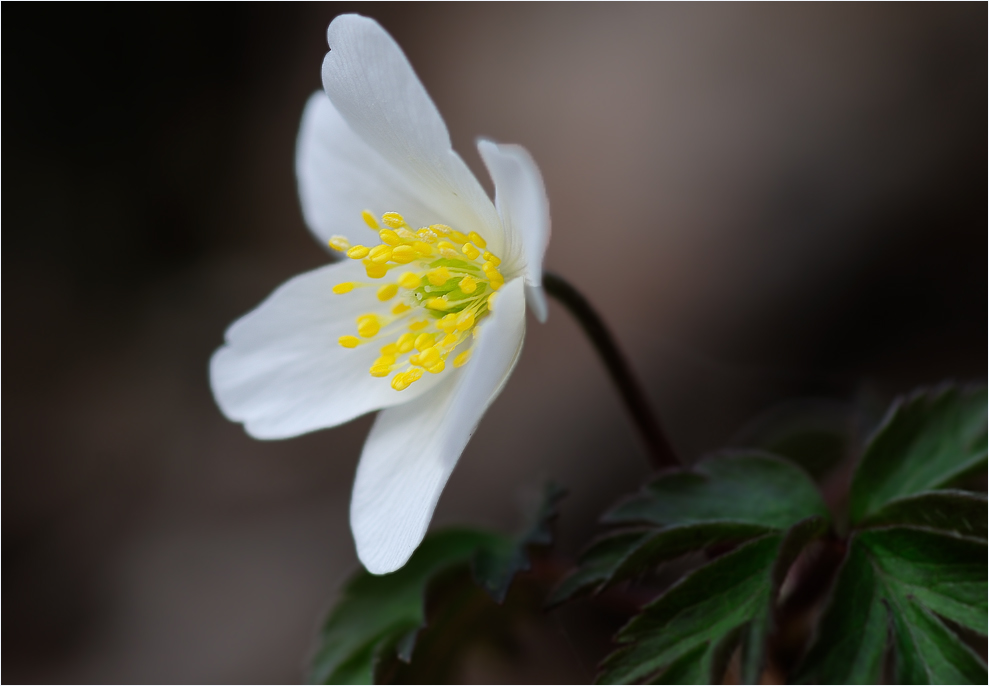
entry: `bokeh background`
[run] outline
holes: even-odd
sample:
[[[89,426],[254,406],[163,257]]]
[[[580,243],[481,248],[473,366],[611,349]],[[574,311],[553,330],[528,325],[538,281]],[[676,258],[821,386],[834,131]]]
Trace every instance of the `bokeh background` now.
[[[255,442],[219,414],[208,388],[207,363],[226,326],[287,278],[328,260],[303,224],[295,192],[293,149],[302,106],[319,81],[327,25],[335,14],[355,10],[375,17],[398,39],[447,120],[455,146],[487,183],[472,142],[478,134],[525,145],[543,168],[554,227],[546,263],[582,288],[615,328],[679,452],[692,459],[731,440],[747,419],[792,396],[810,396],[882,406],[898,393],[946,378],[985,379],[987,340],[987,70],[986,5],[382,5],[64,6],[9,4],[3,71],[4,323],[7,327],[3,459],[3,677],[15,682],[298,682],[320,617],[357,563],[347,525],[349,490],[369,418],[286,442]],[[603,508],[647,474],[646,461],[601,366],[567,314],[554,305],[545,327],[530,321],[525,352],[515,374],[468,447],[438,507],[435,523],[465,522],[511,529],[543,482],[552,477],[570,489],[558,527],[560,554],[573,556]],[[542,626],[549,651],[523,651],[509,664],[482,663],[476,679],[509,680],[590,680],[593,659],[567,648],[566,626]]]

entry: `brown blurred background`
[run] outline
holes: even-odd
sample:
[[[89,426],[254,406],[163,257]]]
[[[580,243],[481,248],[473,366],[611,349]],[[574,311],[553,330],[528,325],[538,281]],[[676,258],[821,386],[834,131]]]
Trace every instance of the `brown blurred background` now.
[[[866,398],[877,406],[917,384],[986,376],[987,5],[445,5],[8,6],[3,82],[6,350],[3,518],[3,650],[5,682],[298,682],[318,619],[356,563],[347,523],[349,489],[369,419],[281,443],[256,442],[222,418],[208,390],[207,361],[227,325],[287,278],[328,259],[303,226],[295,192],[293,149],[303,103],[319,85],[326,26],[337,13],[354,10],[376,17],[400,42],[447,121],[456,147],[476,170],[475,135],[526,145],[543,169],[552,207],[553,235],[546,262],[597,302],[639,370],[674,443],[689,459],[724,444],[750,417],[789,397]],[[513,528],[524,504],[550,476],[570,489],[559,526],[561,552],[571,556],[590,533],[595,515],[647,474],[645,461],[600,364],[566,313],[554,306],[545,327],[531,321],[522,363],[471,442],[440,503],[435,520]],[[587,656],[528,652],[478,678],[552,681],[591,678]]]

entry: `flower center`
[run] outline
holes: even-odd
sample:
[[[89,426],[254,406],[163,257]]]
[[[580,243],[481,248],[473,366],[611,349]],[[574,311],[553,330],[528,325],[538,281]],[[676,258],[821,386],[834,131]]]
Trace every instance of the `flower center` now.
[[[486,241],[475,231],[465,235],[447,225],[435,224],[413,230],[399,213],[389,212],[382,215],[381,223],[367,210],[362,215],[366,224],[377,233],[381,243],[372,247],[351,244],[342,236],[331,237],[329,245],[352,259],[362,260],[369,279],[384,279],[393,270],[399,270],[397,278],[380,286],[377,291],[377,299],[385,304],[402,294],[389,309],[360,315],[356,321],[357,335],[342,335],[337,342],[346,349],[387,340],[368,372],[375,377],[393,376],[391,384],[396,391],[403,390],[427,373],[437,374],[445,370],[447,358],[455,352],[452,365],[459,367],[468,362],[479,322],[491,312],[497,291],[505,282],[499,270],[501,259],[486,250]],[[333,287],[334,294],[347,294],[356,288],[369,287],[371,283],[345,282]]]

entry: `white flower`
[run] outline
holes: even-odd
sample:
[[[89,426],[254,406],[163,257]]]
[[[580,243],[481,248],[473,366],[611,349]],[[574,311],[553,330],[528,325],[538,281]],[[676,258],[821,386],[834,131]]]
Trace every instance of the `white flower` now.
[[[331,22],[322,74],[325,93],[313,94],[304,111],[297,147],[297,172],[304,217],[317,237],[351,258],[292,278],[226,331],[226,344],[213,355],[210,368],[212,390],[224,414],[258,439],[281,439],[340,424],[382,408],[364,446],[355,481],[350,515],[358,556],[371,573],[387,573],[402,566],[422,540],[443,487],[485,410],[502,389],[521,352],[526,302],[541,322],[547,314],[540,269],[550,230],[548,204],[539,170],[524,148],[481,140],[478,148],[497,190],[494,204],[452,146],[444,122],[398,45],[373,19],[346,14]]]

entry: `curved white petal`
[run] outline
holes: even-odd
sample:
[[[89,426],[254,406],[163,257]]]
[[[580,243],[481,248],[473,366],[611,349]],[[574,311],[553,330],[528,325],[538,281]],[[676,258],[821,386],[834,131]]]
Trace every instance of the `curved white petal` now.
[[[384,29],[372,19],[353,14],[337,16],[330,25],[327,34],[330,51],[325,57],[322,68],[323,85],[329,98],[352,129],[394,167],[404,173],[423,204],[435,210],[440,218],[434,221],[450,224],[464,233],[477,230],[496,251],[503,248],[502,228],[494,206],[477,180],[463,161],[453,150],[445,123],[398,45]]]
[[[310,97],[303,114],[296,150],[296,171],[303,214],[310,229],[325,246],[332,235],[345,235],[352,243],[377,244],[378,240],[362,219],[362,211],[367,210],[379,218],[384,212],[399,211],[415,227],[442,221],[435,210],[422,203],[420,195],[407,178],[353,131],[336,109],[324,92],[320,91]]]
[[[375,287],[360,288],[343,295],[332,294],[332,286],[345,281],[368,281],[361,262],[348,260],[296,276],[279,287],[254,310],[237,321],[226,331],[226,344],[215,352],[209,365],[212,390],[223,413],[231,420],[243,423],[248,434],[261,439],[285,438],[336,425],[374,410],[406,402],[430,390],[440,380],[430,374],[400,393],[391,388],[389,378],[374,378],[367,372],[387,339],[349,349],[338,345],[339,336],[356,334],[356,317],[369,312],[387,313],[388,305],[377,300]]]
[[[484,412],[502,389],[520,354],[525,329],[523,281],[517,278],[502,288],[490,319],[482,324],[472,360],[431,392],[409,403],[385,410],[378,417],[366,442],[357,472],[351,506],[351,524],[359,558],[369,571],[376,574],[391,572],[405,564],[424,536],[441,491]]]
[[[539,321],[544,322],[548,313],[542,285],[542,263],[550,235],[550,220],[549,205],[541,175],[535,161],[523,147],[516,145],[499,145],[487,140],[480,140],[478,148],[496,188],[496,206],[505,230],[507,261],[524,274],[527,299]]]

